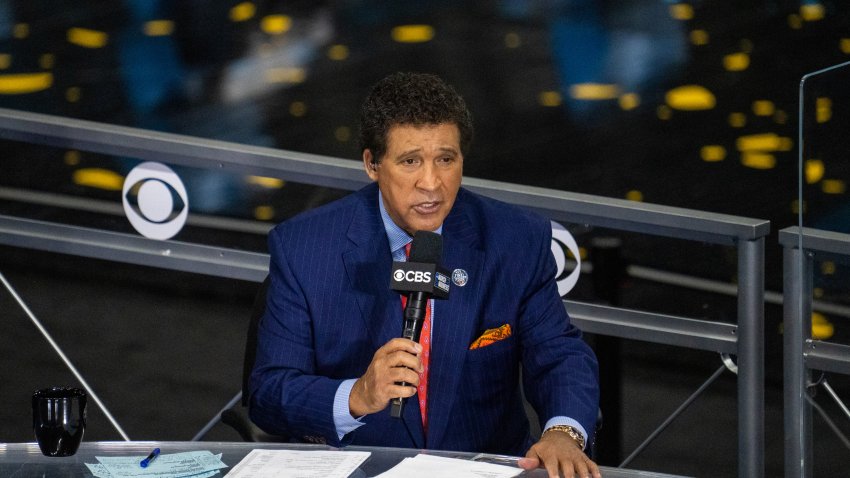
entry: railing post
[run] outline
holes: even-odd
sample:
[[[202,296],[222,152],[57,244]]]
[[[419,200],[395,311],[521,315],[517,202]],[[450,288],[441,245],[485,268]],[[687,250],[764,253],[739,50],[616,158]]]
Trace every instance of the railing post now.
[[[784,434],[785,478],[806,478],[812,476],[812,406],[806,401],[807,385],[810,375],[804,362],[804,346],[811,333],[811,297],[812,278],[811,259],[798,247],[786,244],[783,253],[783,355],[784,377]]]
[[[764,476],[764,304],[764,237],[751,241],[740,241],[738,245],[738,275],[739,281],[738,314],[739,333],[738,344],[738,410],[739,432],[738,440],[739,460],[738,476],[742,478],[759,478]]]

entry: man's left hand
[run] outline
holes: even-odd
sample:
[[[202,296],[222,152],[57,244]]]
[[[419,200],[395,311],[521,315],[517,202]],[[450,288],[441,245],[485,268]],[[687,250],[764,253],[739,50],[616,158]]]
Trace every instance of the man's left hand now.
[[[558,431],[551,431],[542,436],[540,440],[532,446],[526,454],[526,457],[519,460],[519,466],[527,470],[542,467],[546,469],[550,478],[557,478],[561,476],[568,478],[578,477],[583,478],[601,478],[601,474],[597,465],[585,455],[576,442],[566,433]]]

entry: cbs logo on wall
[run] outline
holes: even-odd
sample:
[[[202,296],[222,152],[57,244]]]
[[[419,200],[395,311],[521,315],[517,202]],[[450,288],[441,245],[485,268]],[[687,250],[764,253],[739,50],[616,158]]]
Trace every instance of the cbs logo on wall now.
[[[134,167],[125,178],[122,194],[123,208],[129,221],[136,231],[145,237],[160,240],[166,240],[175,236],[185,225],[188,215],[189,205],[187,191],[183,183],[174,171],[161,163],[145,162]]]
[[[575,286],[579,278],[581,266],[580,252],[576,240],[565,227],[558,223],[551,221],[552,229],[552,235],[551,250],[556,262],[556,280],[559,294],[562,298]],[[567,263],[567,251],[571,254],[574,259],[575,263],[574,267],[567,267],[573,265]]]

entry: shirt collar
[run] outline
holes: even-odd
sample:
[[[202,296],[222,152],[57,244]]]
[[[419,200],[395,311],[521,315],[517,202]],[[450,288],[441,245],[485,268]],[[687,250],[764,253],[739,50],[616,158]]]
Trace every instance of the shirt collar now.
[[[403,249],[405,245],[412,241],[412,237],[404,230],[396,224],[392,219],[384,206],[382,195],[379,190],[378,199],[380,212],[382,220],[389,243],[391,254]],[[442,234],[442,223],[434,232],[438,234]]]

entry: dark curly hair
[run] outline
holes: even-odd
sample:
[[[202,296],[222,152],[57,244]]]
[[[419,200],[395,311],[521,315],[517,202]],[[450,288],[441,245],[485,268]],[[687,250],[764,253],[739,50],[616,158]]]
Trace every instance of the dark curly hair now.
[[[398,125],[423,125],[454,124],[459,128],[461,153],[466,154],[473,137],[472,117],[463,99],[455,89],[436,76],[431,74],[398,72],[390,75],[375,84],[362,106],[360,118],[360,152],[369,149],[372,153],[374,163],[380,162],[387,150],[387,135],[391,127]]]

